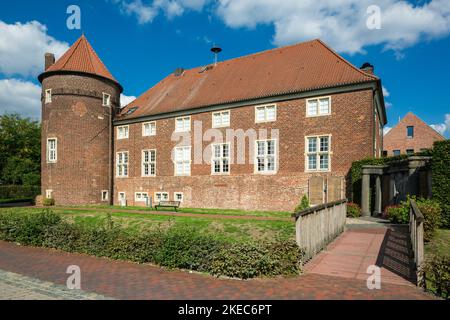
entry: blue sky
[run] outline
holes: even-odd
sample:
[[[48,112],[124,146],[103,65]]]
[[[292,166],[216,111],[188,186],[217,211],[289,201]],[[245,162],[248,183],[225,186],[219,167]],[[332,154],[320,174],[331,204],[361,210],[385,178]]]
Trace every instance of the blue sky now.
[[[381,77],[385,88],[389,126],[395,125],[400,117],[411,111],[443,133],[446,137],[450,137],[450,82],[446,75],[450,74],[450,1],[441,0],[410,2],[394,0],[366,1],[349,0],[346,5],[335,6],[336,1],[314,1],[314,5],[296,0],[275,1],[271,0],[105,0],[89,1],[17,0],[3,5],[0,14],[0,113],[15,111],[31,117],[39,118],[39,103],[37,75],[42,70],[43,52],[53,50],[60,54],[81,35],[81,30],[70,30],[66,27],[67,7],[72,4],[80,6],[82,29],[102,60],[124,87],[126,96],[138,96],[178,67],[188,68],[211,63],[212,56],[209,50],[214,41],[224,49],[219,58],[224,60],[284,45],[316,38],[321,38],[357,67],[367,61],[375,65],[375,73]],[[366,24],[369,5],[376,3],[380,7],[381,29],[369,29]]]

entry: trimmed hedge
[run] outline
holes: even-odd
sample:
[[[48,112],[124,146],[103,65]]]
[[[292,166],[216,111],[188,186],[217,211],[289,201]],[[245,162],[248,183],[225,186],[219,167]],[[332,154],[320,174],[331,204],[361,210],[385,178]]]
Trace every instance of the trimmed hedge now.
[[[433,183],[432,190],[433,196],[441,205],[443,212],[443,226],[450,229],[450,140],[445,140],[443,141],[435,141],[433,149],[432,174]]]
[[[131,235],[124,229],[114,225],[110,216],[105,221],[103,226],[95,228],[76,224],[68,223],[60,215],[48,210],[36,213],[18,213],[10,210],[0,214],[0,240],[18,242],[24,245],[39,246],[115,259],[132,261],[139,263],[153,263],[166,267],[188,269],[220,276],[238,277],[243,279],[263,276],[294,275],[300,272],[302,252],[294,240],[277,240],[260,242],[250,241],[239,243],[231,243],[212,235],[201,234],[195,228],[174,226],[168,229],[158,229],[144,232],[138,235]]]

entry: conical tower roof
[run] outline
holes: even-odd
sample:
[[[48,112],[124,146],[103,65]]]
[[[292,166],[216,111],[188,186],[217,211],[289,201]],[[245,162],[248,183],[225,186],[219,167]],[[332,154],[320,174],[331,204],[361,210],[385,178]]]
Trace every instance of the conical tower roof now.
[[[93,48],[84,35],[82,35],[69,49],[62,57],[40,75],[38,79],[42,80],[43,76],[49,73],[60,72],[80,72],[99,76],[110,80],[118,84],[119,84],[106,67],[98,56]]]

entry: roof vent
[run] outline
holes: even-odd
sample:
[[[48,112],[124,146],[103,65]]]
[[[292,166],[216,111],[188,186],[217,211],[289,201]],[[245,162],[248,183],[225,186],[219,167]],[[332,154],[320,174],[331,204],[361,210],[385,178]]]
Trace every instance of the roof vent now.
[[[373,74],[374,74],[374,66],[369,63],[370,62],[365,62],[361,67],[360,69],[368,73]]]
[[[211,47],[211,52],[215,53],[214,54],[214,65],[217,65],[218,55],[222,50],[223,49],[218,46],[219,45],[214,44],[212,48]]]
[[[133,107],[129,109],[125,114],[126,115],[130,115],[135,112],[138,108],[139,107]]]
[[[177,68],[174,72],[174,74],[176,77],[181,76],[184,72],[185,70],[182,68]]]

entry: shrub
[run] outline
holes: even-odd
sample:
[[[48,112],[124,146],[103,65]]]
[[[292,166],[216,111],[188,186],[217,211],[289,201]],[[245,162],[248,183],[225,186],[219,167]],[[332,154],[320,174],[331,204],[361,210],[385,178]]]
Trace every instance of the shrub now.
[[[43,200],[43,206],[54,206],[55,204],[55,200],[52,198],[46,198],[44,199]]]
[[[211,273],[218,276],[222,275],[231,277],[248,278],[259,276],[268,276],[298,274],[300,270],[300,264],[302,253],[295,241],[277,240],[258,242],[251,241],[244,243],[230,243],[213,235],[199,233],[196,228],[174,226],[167,229],[155,229],[136,235],[129,234],[126,230],[113,223],[112,218],[107,216],[101,225],[91,226],[69,223],[48,209],[38,213],[23,213],[12,211],[0,214],[0,240],[15,241],[27,245],[41,246],[64,250],[70,252],[77,252],[114,259],[126,260],[141,263],[152,263],[171,268],[182,268]]]
[[[413,197],[408,197],[407,201],[402,201],[400,205],[387,207],[386,210],[387,217],[390,221],[394,223],[405,224],[409,223],[410,205],[410,200],[413,199],[416,203],[418,208],[424,216],[424,241],[429,242],[433,237],[434,233],[437,228],[441,226],[442,216],[442,211],[438,202],[434,200]]]
[[[350,202],[351,203],[347,203],[347,217],[349,217],[356,218],[361,216],[361,209],[357,204]]]
[[[424,241],[428,242],[432,239],[436,230],[441,226],[442,222],[442,210],[439,203],[437,201],[428,199],[418,198],[416,201],[418,207],[424,217]]]
[[[305,195],[303,195],[300,202],[297,206],[294,211],[294,213],[302,211],[310,207],[310,205],[308,197]]]
[[[448,300],[450,296],[450,256],[432,256],[424,262],[419,271],[422,278],[421,286],[427,290],[432,292]]]
[[[4,186],[0,186],[0,199],[26,198],[29,199],[36,197],[41,191],[39,186],[33,186],[13,185],[8,185]]]
[[[436,141],[433,148],[432,171],[433,186],[432,187],[433,198],[437,200],[441,205],[443,212],[443,224],[446,228],[450,228],[450,140],[441,141]]]
[[[394,205],[386,207],[386,215],[387,219],[391,221],[393,223],[403,224],[407,224],[409,221],[409,203],[403,203],[403,201],[401,205]]]

